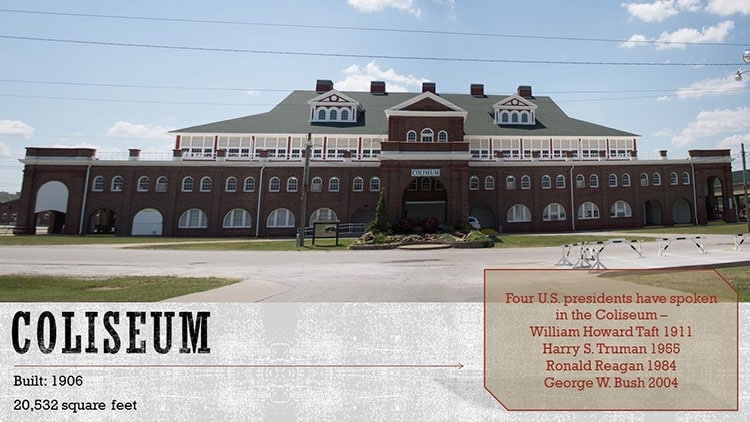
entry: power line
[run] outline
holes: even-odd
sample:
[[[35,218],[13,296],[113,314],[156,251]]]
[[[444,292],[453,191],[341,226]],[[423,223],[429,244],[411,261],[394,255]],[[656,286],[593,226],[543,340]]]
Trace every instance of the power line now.
[[[573,61],[506,59],[476,58],[462,58],[440,57],[386,55],[343,53],[307,52],[293,51],[245,49],[233,48],[199,47],[191,46],[178,46],[158,44],[124,43],[118,42],[83,40],[37,37],[5,35],[0,34],[0,38],[16,40],[60,43],[86,45],[113,46],[121,47],[210,52],[279,55],[314,57],[327,57],[369,59],[406,60],[484,63],[527,64],[587,65],[616,66],[656,66],[660,67],[736,66],[736,63],[697,63],[675,62],[617,62],[595,61]]]
[[[374,27],[346,26],[319,25],[242,21],[218,20],[183,18],[153,17],[65,12],[6,9],[0,9],[0,12],[24,14],[29,14],[106,19],[133,20],[163,22],[190,23],[226,25],[272,27],[299,29],[314,29],[350,31],[397,33],[435,35],[504,38],[528,39],[556,41],[598,42],[617,43],[629,42],[629,40],[619,39],[584,37],[513,34],[427,30]],[[669,45],[677,44],[682,45],[695,45],[741,47],[748,43],[693,42],[662,41],[654,40],[638,40],[642,44]]]
[[[24,98],[33,99],[69,100],[74,101],[112,102],[119,103],[133,103],[156,104],[183,105],[196,105],[219,106],[274,106],[277,104],[268,104],[258,103],[254,104],[250,103],[219,103],[197,102],[166,101],[152,100],[125,99],[103,98],[70,97],[58,96],[43,96],[0,93],[0,97]]]
[[[235,88],[213,87],[200,87],[178,86],[154,85],[123,84],[121,83],[102,83],[80,82],[58,81],[32,80],[4,79],[0,79],[0,82],[6,82],[32,84],[61,85],[76,86],[108,87],[121,88],[134,88],[157,89],[191,90],[212,91],[246,92],[250,91],[265,92],[289,92],[288,90],[264,88]]]

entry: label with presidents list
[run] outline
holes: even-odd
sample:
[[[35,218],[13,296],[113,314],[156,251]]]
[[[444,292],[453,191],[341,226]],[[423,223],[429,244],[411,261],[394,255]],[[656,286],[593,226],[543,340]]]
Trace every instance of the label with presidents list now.
[[[609,271],[485,270],[485,388],[508,410],[738,410],[738,308],[736,291],[714,270],[615,270]]]

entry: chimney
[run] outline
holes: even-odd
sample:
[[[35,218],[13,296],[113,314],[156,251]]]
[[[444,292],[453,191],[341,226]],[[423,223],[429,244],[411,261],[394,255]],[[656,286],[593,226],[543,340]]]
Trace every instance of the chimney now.
[[[326,80],[319,79],[316,83],[316,90],[318,93],[322,93],[327,92],[331,90],[333,90],[333,82],[330,80]]]
[[[433,82],[423,82],[422,87],[422,93],[429,92],[434,93],[432,94],[436,93],[436,84]]]
[[[659,152],[661,161],[662,160],[666,160],[667,158],[667,150],[660,150]]]
[[[382,95],[386,94],[386,89],[385,82],[383,81],[371,81],[370,89],[370,93],[373,94],[378,95]]]
[[[522,97],[527,98],[532,97],[532,87],[529,85],[520,85],[517,90],[517,94]]]
[[[483,97],[485,96],[484,92],[484,88],[483,84],[471,84],[470,89],[470,95],[474,97]]]

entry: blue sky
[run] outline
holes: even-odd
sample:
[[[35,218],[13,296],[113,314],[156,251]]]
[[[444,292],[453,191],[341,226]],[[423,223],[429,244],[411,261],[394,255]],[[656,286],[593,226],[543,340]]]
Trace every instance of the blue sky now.
[[[435,81],[439,93],[468,93],[471,83],[483,83],[488,94],[513,94],[518,85],[532,85],[534,94],[551,96],[570,116],[643,135],[638,148],[641,158],[656,158],[658,150],[668,149],[670,158],[686,158],[688,149],[733,148],[736,169],[740,168],[739,145],[743,141],[750,150],[750,71],[740,83],[731,76],[738,70],[750,70],[742,61],[742,52],[750,47],[750,0],[659,0],[650,2],[572,1],[349,0],[307,1],[132,1],[124,2],[3,0],[0,10],[0,191],[20,191],[23,166],[17,161],[29,146],[90,146],[104,153],[127,152],[128,147],[169,154],[174,144],[170,130],[267,111],[293,89],[313,89],[316,79],[332,79],[339,90],[368,90],[370,80],[386,80],[388,90],[420,91],[422,81]]]

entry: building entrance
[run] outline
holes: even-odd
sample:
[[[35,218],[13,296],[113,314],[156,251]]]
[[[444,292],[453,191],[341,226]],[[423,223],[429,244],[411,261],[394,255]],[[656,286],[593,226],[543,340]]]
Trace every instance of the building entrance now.
[[[403,213],[402,217],[413,220],[418,222],[427,218],[434,218],[439,222],[446,221],[446,212],[447,194],[444,186],[438,178],[425,177],[421,178],[415,178],[410,181],[403,194]]]

